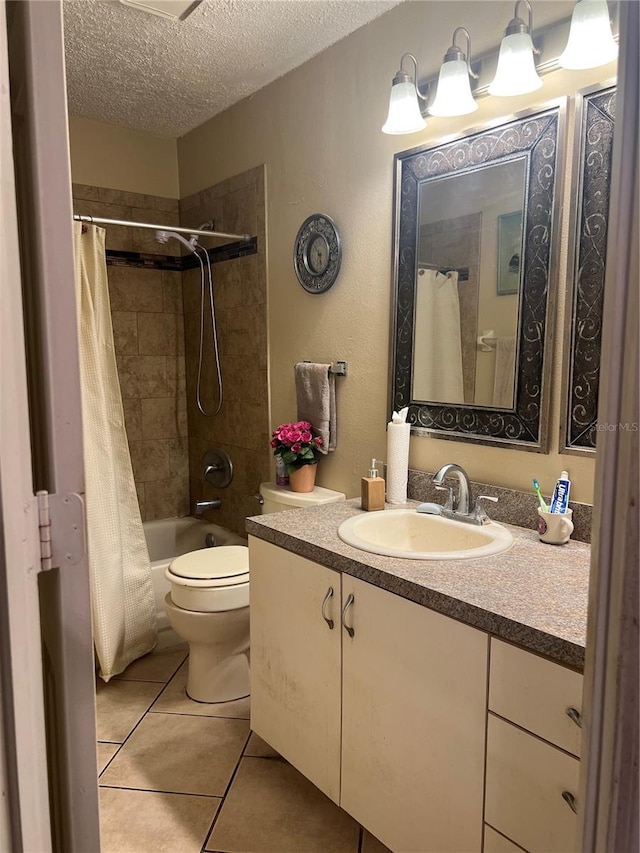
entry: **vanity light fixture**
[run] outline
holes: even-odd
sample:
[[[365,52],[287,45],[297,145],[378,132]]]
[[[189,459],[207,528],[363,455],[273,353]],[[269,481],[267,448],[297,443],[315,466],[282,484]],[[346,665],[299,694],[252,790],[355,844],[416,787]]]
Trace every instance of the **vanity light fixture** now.
[[[533,29],[532,18],[532,9],[529,0],[517,0],[514,10],[514,17],[508,24],[500,48],[498,63],[495,78],[488,88],[489,94],[500,96],[512,96],[524,94],[534,91],[541,87],[542,83],[535,66],[534,53],[539,53],[533,45],[532,36]],[[528,10],[528,23],[518,16],[518,6],[523,3]]]
[[[558,60],[559,66],[573,70],[579,70],[591,68],[606,64],[617,58],[618,47],[613,37],[609,12],[606,0],[578,0],[573,11],[569,36],[566,48]]]
[[[446,53],[440,71],[435,98],[428,110],[432,116],[450,117],[468,114],[479,108],[471,92],[470,77],[477,79],[478,75],[472,71],[470,63],[471,46],[470,41],[470,35],[467,29],[463,27],[457,27],[453,35],[453,43]],[[467,41],[467,49],[466,53],[455,43],[458,33],[465,34]]]
[[[418,98],[427,101],[417,87],[418,68],[416,58],[410,53],[405,53],[401,59],[400,68],[393,79],[387,119],[381,130],[387,134],[404,134],[416,132],[425,128],[426,123],[421,113]],[[403,63],[407,57],[413,62],[416,75],[412,78],[408,72],[403,69]]]

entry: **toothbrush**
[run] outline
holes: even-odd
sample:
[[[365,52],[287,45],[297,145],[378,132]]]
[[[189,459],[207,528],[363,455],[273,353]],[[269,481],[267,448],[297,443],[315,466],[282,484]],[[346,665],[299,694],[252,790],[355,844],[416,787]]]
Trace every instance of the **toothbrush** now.
[[[541,493],[539,484],[536,478],[533,478],[532,483],[540,504],[541,509],[545,512],[549,512],[549,508],[544,499]]]

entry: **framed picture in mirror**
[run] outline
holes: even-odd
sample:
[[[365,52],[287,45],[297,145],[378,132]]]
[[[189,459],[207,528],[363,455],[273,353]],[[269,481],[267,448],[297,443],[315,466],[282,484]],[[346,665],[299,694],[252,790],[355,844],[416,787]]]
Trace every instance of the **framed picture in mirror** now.
[[[585,88],[576,94],[574,159],[572,170],[572,205],[570,213],[570,240],[567,279],[569,283],[568,308],[565,315],[564,408],[561,419],[561,447],[563,452],[578,455],[592,455],[596,449],[601,340],[607,254],[608,225],[616,100],[616,89],[613,83]]]
[[[522,250],[522,210],[509,213],[498,215],[498,267],[497,290],[498,295],[512,295],[518,293],[520,281],[520,262]]]
[[[488,127],[473,130],[456,139],[412,149],[395,155],[394,290],[390,411],[408,406],[412,433],[490,444],[512,445],[538,452],[546,452],[551,347],[557,271],[559,205],[558,190],[564,158],[565,98],[543,108],[525,111]]]

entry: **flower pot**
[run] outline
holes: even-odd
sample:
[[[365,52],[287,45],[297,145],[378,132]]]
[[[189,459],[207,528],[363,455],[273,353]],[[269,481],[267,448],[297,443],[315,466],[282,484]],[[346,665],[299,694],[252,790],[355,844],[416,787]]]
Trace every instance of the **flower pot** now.
[[[300,493],[308,493],[313,491],[315,482],[317,463],[305,465],[297,469],[289,474],[289,486],[290,490]]]

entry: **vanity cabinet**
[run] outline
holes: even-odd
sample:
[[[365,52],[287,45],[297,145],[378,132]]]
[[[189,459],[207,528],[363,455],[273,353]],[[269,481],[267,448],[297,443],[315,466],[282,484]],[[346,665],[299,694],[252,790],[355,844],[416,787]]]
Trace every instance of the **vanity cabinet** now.
[[[250,537],[251,724],[253,729],[331,799],[338,804],[340,790],[341,682],[340,573],[324,567],[263,541]]]
[[[414,851],[438,853],[481,850],[488,636],[480,631],[345,574],[342,578],[343,602],[355,598],[344,619],[354,632],[353,638],[343,629],[342,766],[341,806],[393,851]]]
[[[579,820],[571,807],[576,807],[579,770],[582,676],[575,671],[349,575],[342,573],[250,536],[252,729],[395,853],[517,853],[565,853],[573,848]]]
[[[488,717],[485,822],[529,853],[562,853],[574,849],[578,822],[575,812],[579,775],[580,734],[580,715],[582,696],[582,676],[574,671],[493,638],[491,646]],[[502,849],[493,834],[485,853]]]
[[[252,680],[252,728],[315,784],[392,850],[424,853],[481,849],[488,639],[484,633],[352,577],[338,573],[265,542],[250,537]]]

